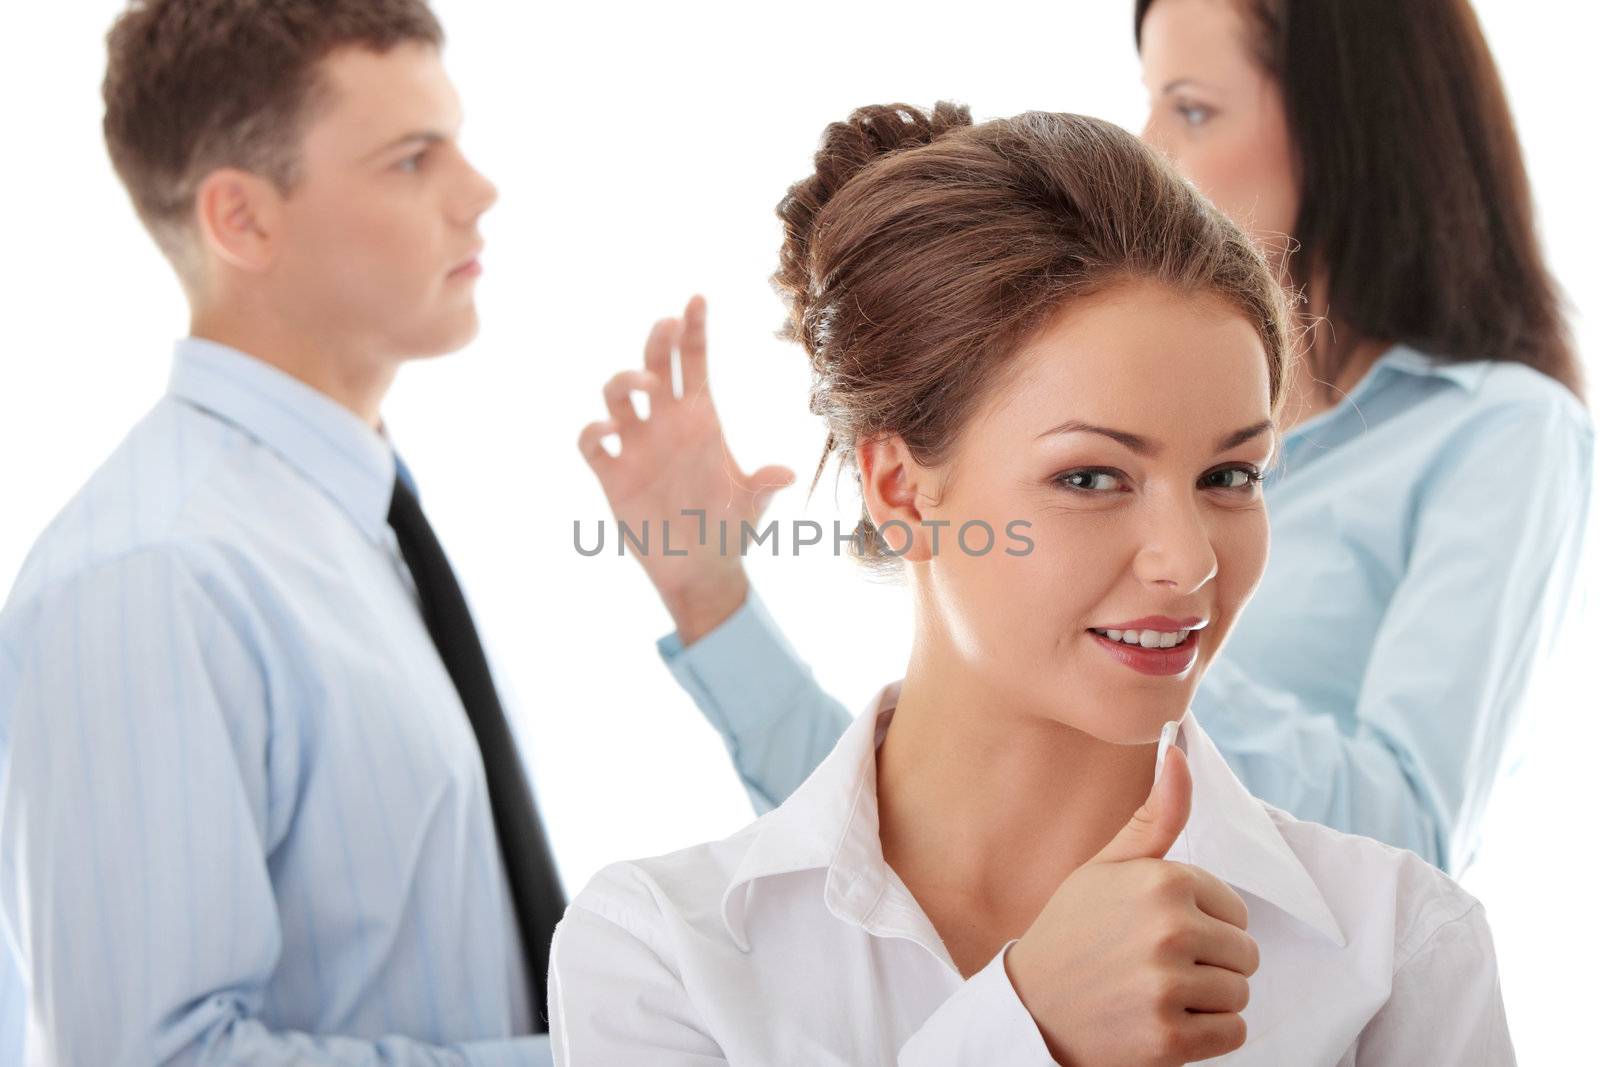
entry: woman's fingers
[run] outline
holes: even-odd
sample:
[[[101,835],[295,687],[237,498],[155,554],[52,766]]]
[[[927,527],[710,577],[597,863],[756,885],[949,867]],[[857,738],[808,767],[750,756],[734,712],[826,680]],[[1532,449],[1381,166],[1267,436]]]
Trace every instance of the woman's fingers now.
[[[1186,1016],[1179,1025],[1180,1043],[1182,1047],[1182,1062],[1191,1062],[1220,1056],[1239,1048],[1244,1044],[1247,1034],[1246,1024],[1239,1013],[1220,1012],[1216,1013],[1193,1013]]]
[[[660,402],[661,379],[653,372],[642,370],[625,370],[614,375],[604,386],[602,392],[609,414],[620,430],[630,429],[642,421],[630,398],[633,392],[643,392],[650,396],[653,410],[655,404]]]
[[[618,427],[613,421],[607,420],[587,424],[580,433],[578,440],[579,451],[597,472],[615,459],[602,445],[602,441],[606,436],[618,433]]]
[[[1177,994],[1181,1001],[1180,1006],[1191,1012],[1243,1012],[1249,1001],[1249,983],[1243,975],[1227,968],[1202,965],[1197,965],[1189,972]]]
[[[644,352],[644,369],[655,375],[670,388],[672,377],[672,353],[680,325],[676,319],[661,319],[655,323],[647,337]]]
[[[741,476],[745,490],[752,495],[755,514],[758,519],[763,513],[774,495],[780,490],[793,484],[796,479],[794,472],[787,467],[777,466],[769,466],[747,475]]]
[[[1198,916],[1201,924],[1200,933],[1194,955],[1197,963],[1225,969],[1245,977],[1253,975],[1259,967],[1259,948],[1253,937],[1235,925],[1208,915]]]
[[[683,396],[687,398],[695,395],[706,387],[707,377],[706,302],[702,296],[696,295],[689,300],[684,312],[682,332],[678,342],[679,346]]]
[[[1205,913],[1243,930],[1248,927],[1248,908],[1237,892],[1214,875],[1191,865],[1186,865],[1195,876],[1193,882],[1194,897],[1197,907]]]

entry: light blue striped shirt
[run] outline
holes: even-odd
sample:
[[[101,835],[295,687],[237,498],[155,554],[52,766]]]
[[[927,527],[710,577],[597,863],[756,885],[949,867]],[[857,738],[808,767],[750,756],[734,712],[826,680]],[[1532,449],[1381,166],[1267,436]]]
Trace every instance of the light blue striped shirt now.
[[[412,583],[386,520],[397,463],[384,438],[327,397],[262,362],[218,344],[179,341],[169,390],[37,541],[0,615],[0,952],[1,1063],[45,1062],[113,1067],[158,1064],[548,1064],[548,1040],[530,1035],[532,1007],[474,733],[420,617]]]
[[[1264,580],[1196,691],[1192,709],[1251,793],[1304,819],[1408,848],[1451,872],[1469,863],[1490,789],[1500,773],[1531,673],[1564,613],[1576,575],[1594,477],[1594,434],[1588,414],[1566,389],[1525,366],[1507,363],[1438,363],[1410,348],[1391,348],[1343,402],[1285,433],[1281,457],[1265,481],[1273,547]],[[824,693],[753,593],[743,609],[688,649],[669,636],[658,646],[669,667],[723,736],[753,801],[763,811],[782,801],[829,751],[849,720],[847,708]]]

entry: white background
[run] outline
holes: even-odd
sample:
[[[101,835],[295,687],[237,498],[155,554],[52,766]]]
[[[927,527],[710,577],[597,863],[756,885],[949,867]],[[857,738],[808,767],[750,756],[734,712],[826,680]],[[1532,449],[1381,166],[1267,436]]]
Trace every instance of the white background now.
[[[613,371],[636,363],[647,326],[698,289],[711,298],[712,376],[735,455],[746,467],[785,462],[808,480],[823,436],[807,409],[804,356],[773,337],[782,313],[767,284],[779,241],[772,209],[787,184],[805,174],[821,127],[862,103],[961,99],[981,118],[1034,108],[1094,113],[1138,129],[1145,103],[1132,41],[1130,4],[1119,0],[896,4],[555,5],[448,0],[436,4],[451,39],[445,56],[466,104],[466,151],[501,188],[501,202],[483,221],[488,244],[479,294],[484,330],[470,349],[402,373],[385,412],[467,588],[529,740],[539,794],[570,891],[610,859],[652,854],[731,832],[751,816],[720,743],[659,663],[652,643],[669,625],[634,560],[575,553],[571,525],[606,517],[604,500],[573,445],[580,425],[604,414],[597,390]],[[0,53],[5,146],[0,191],[5,220],[0,286],[7,312],[0,348],[0,580],[7,589],[34,537],[165,387],[171,340],[187,330],[181,295],[110,171],[99,135],[103,34],[119,3],[12,4]],[[1484,856],[1465,881],[1489,906],[1515,1035],[1524,1064],[1568,1062],[1589,1044],[1600,942],[1589,874],[1595,829],[1592,723],[1600,704],[1590,651],[1600,633],[1588,608],[1540,685],[1525,721],[1526,763],[1495,797]],[[1597,379],[1596,280],[1590,145],[1594,105],[1577,85],[1596,35],[1588,5],[1486,0],[1478,6],[1519,122],[1551,261],[1576,306],[1579,342]],[[757,584],[825,685],[854,709],[903,668],[910,632],[902,589],[867,581],[848,561],[816,552],[751,563]],[[802,487],[780,494],[771,517],[853,521],[856,504],[846,484],[835,499],[831,474],[808,503]]]

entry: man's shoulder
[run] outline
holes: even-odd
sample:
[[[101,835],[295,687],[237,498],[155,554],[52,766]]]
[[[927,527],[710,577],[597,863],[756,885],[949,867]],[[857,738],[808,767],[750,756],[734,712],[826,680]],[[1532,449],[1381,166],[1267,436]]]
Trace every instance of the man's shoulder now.
[[[36,539],[21,567],[4,607],[8,614],[53,592],[102,574],[113,574],[131,562],[155,558],[198,566],[205,555],[204,547],[219,534],[217,500],[231,491],[234,481],[226,467],[238,461],[245,438],[228,426],[168,397],[154,406],[80,486]]]

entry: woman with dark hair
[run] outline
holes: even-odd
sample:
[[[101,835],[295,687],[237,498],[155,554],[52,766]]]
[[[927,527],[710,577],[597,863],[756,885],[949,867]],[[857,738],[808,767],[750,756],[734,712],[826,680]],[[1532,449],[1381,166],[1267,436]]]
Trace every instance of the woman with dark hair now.
[[[1266,481],[1275,551],[1252,609],[1195,693],[1193,710],[1252,793],[1299,816],[1411,849],[1450,872],[1466,867],[1533,669],[1558,628],[1575,574],[1593,478],[1593,435],[1557,292],[1538,251],[1528,187],[1504,94],[1471,8],[1460,0],[1140,0],[1135,24],[1153,109],[1145,132],[1198,188],[1256,239],[1299,300],[1303,369],[1287,383],[1280,459]],[[641,559],[678,626],[661,652],[724,738],[758,809],[776,804],[813,769],[851,719],[846,709],[823,693],[749,587],[739,555],[709,544]],[[791,475],[779,467],[742,475],[729,458],[708,393],[652,409],[653,443],[599,474],[619,519],[664,519],[692,507],[733,522],[753,520]],[[646,361],[670,367],[674,346],[704,382],[704,303],[654,333]],[[614,415],[635,379],[623,373],[606,387]]]
[[[1259,1064],[1507,1063],[1512,1060],[1488,928],[1478,903],[1415,855],[1299,820],[1250,798],[1186,707],[1263,572],[1269,536],[1260,480],[1274,453],[1290,350],[1282,288],[1252,242],[1131,135],[1097,119],[1037,113],[972,125],[965,108],[866,107],[826,130],[813,174],[789,189],[778,284],[812,368],[812,406],[828,423],[827,445],[863,490],[856,551],[873,564],[903,570],[915,604],[914,644],[903,680],[884,687],[811,777],[776,810],[728,839],[602,870],[568,908],[552,945],[550,1019],[558,1064],[1175,1064],[1231,1053]],[[621,455],[608,456],[591,428],[582,443],[603,478],[633,450],[658,447],[644,421],[620,412]],[[671,401],[671,378],[647,370],[631,381],[658,403]],[[1001,548],[996,533],[1023,521],[1027,545]],[[701,367],[685,365],[685,391],[698,392]]]

